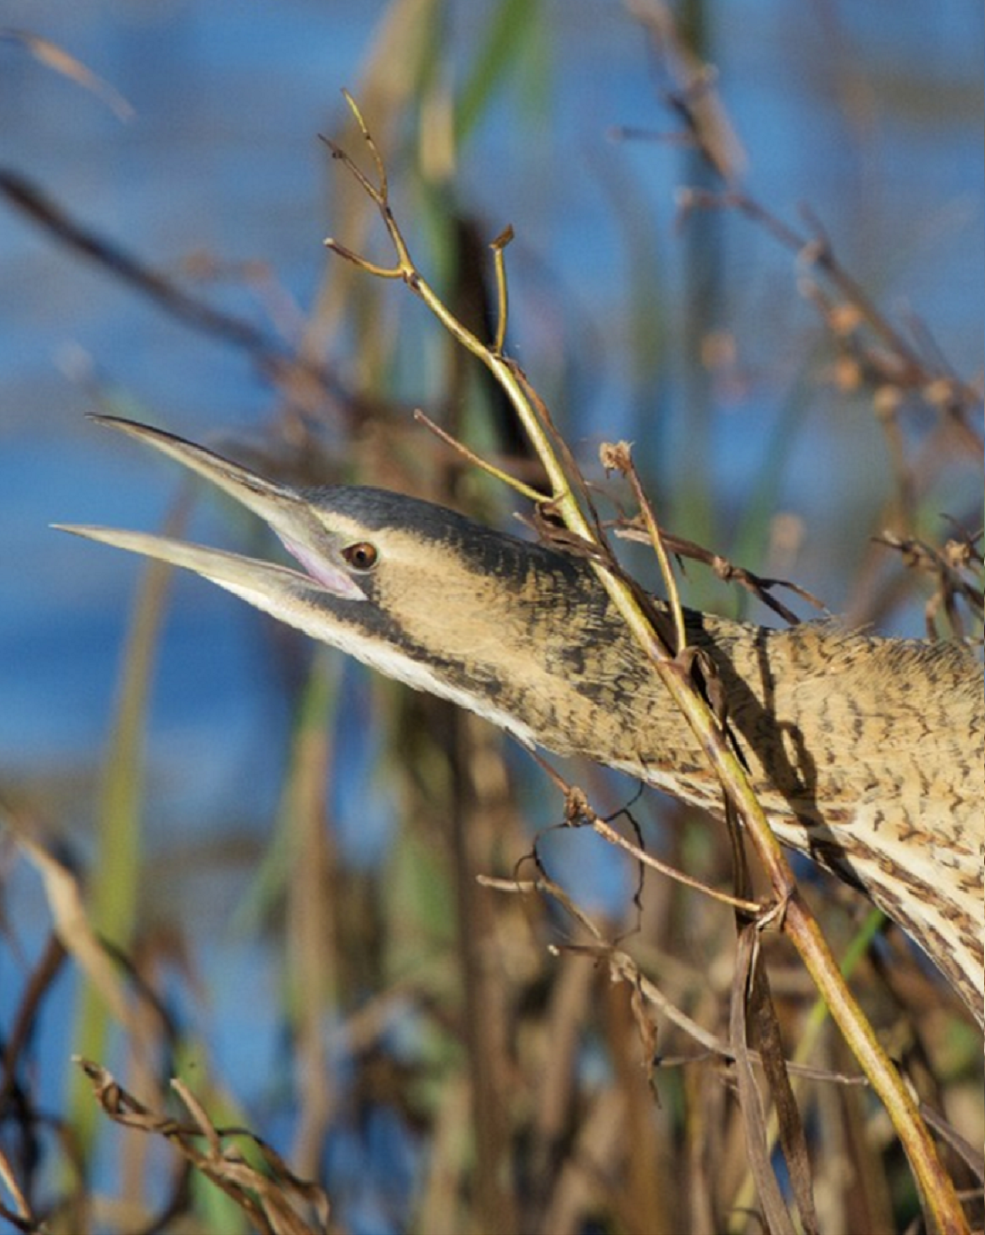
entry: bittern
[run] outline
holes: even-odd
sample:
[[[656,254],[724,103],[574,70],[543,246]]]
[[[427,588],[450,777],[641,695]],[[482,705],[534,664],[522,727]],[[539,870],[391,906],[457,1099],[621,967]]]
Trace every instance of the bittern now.
[[[410,686],[446,698],[488,719],[527,746],[589,757],[722,816],[722,792],[701,748],[587,561],[488,529],[437,505],[376,488],[339,486],[300,491],[268,480],[193,443],[153,428],[113,418],[100,419],[195,471],[266,521],[304,571],[149,534],[74,525],[69,531],[191,570],[281,620]],[[982,665],[963,647],[847,632],[826,621],[774,630],[686,611],[687,641],[711,660],[727,701],[728,724],[777,838],[862,890],[913,938],[947,976],[982,1028],[985,828],[983,746],[985,702]]]

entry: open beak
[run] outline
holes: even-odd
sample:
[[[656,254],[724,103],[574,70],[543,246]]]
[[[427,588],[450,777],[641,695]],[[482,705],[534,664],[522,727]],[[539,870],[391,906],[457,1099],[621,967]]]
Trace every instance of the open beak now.
[[[209,481],[264,520],[303,567],[306,574],[281,565],[150,534],[91,526],[56,524],[59,529],[190,570],[278,618],[299,626],[298,615],[318,607],[329,596],[348,601],[364,601],[367,596],[342,566],[337,540],[314,513],[309,502],[292,489],[269,481],[197,445],[163,431],[115,417],[94,416],[95,422],[118,430],[157,449]]]

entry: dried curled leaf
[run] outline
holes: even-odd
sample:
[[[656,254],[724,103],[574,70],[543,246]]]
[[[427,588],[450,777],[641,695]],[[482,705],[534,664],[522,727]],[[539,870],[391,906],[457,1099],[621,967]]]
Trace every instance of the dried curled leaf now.
[[[262,1235],[325,1235],[329,1230],[329,1200],[323,1189],[312,1181],[303,1180],[292,1173],[281,1156],[265,1141],[245,1127],[218,1128],[213,1124],[203,1106],[180,1080],[172,1079],[172,1087],[192,1118],[187,1122],[154,1112],[125,1090],[103,1065],[77,1057],[77,1061],[92,1085],[95,1097],[108,1117],[120,1125],[168,1140],[191,1165],[229,1196]],[[259,1156],[259,1166],[248,1160],[239,1142],[244,1140],[253,1157]]]

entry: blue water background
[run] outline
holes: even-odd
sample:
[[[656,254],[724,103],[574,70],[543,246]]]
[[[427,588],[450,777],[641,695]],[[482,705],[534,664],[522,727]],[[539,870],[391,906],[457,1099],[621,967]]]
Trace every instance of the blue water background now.
[[[84,421],[92,402],[73,375],[88,366],[176,431],[192,436],[259,427],[274,398],[241,355],[171,321],[94,267],[69,255],[25,219],[0,205],[0,776],[43,789],[82,846],[93,812],[94,773],[107,736],[125,628],[137,578],[134,559],[50,531],[55,520],[156,528],[176,493],[174,474]],[[316,137],[341,115],[340,86],[354,86],[384,5],[303,0],[237,4],[216,0],[145,4],[27,0],[3,5],[3,23],[51,38],[115,86],[135,108],[134,120],[121,124],[101,102],[9,45],[0,44],[0,161],[48,189],[71,213],[165,270],[198,248],[231,260],[263,259],[302,308],[311,303],[325,264],[327,159]],[[817,6],[778,0],[715,5],[715,54],[723,97],[750,158],[750,189],[788,219],[808,200],[854,273],[892,311],[910,308],[928,323],[958,371],[973,376],[982,365],[982,292],[981,5],[957,0]],[[627,252],[603,180],[615,163],[662,255],[670,304],[684,295],[683,241],[673,232],[674,193],[687,168],[679,151],[651,143],[615,144],[613,125],[669,130],[640,33],[616,3],[569,2],[547,5],[553,70],[542,133],[517,133],[530,115],[508,90],[496,103],[461,158],[455,195],[488,220],[490,236],[512,221],[523,252],[569,294],[592,342],[562,414],[589,458],[599,436],[640,436],[639,397],[625,382]],[[151,854],[212,827],[264,843],[282,770],[287,719],[254,614],[216,589],[176,577],[158,662],[148,740]],[[714,409],[711,465],[720,493],[736,502],[764,458],[816,317],[794,292],[791,257],[741,220],[722,221],[728,277],[722,324],[740,332],[745,366],[769,376]],[[796,441],[781,503],[807,520],[838,519],[841,492],[855,494],[871,472],[874,503],[886,492],[885,450],[865,412],[819,396]],[[248,1099],[252,1077],[259,1093],[278,1067],[274,993],[264,999],[261,944],[219,934],[223,951],[203,958],[206,980],[219,973],[208,1033],[225,1069]],[[666,377],[653,392],[653,431],[668,450],[687,456],[690,420],[671,356]],[[539,323],[538,280],[520,265],[514,283],[520,359],[536,383],[539,345],[553,342]],[[48,916],[35,878],[26,872],[11,885],[6,913],[24,939],[42,939]],[[183,894],[208,921],[228,919],[241,885],[203,872]],[[452,63],[469,64],[489,8],[464,2],[451,9]],[[823,553],[807,547],[797,575],[838,609],[845,599]],[[45,1049],[68,1054],[64,1021],[47,1019]],[[222,538],[222,520],[203,510],[195,528],[205,538]],[[244,997],[259,1015],[248,1036],[237,1029]],[[343,827],[346,800],[363,788],[357,776],[337,789]],[[259,314],[244,295],[219,295],[240,312]],[[858,97],[851,124],[838,101],[848,89]],[[0,973],[0,992],[11,992],[24,974]],[[371,836],[386,835],[380,803]],[[360,699],[350,670],[337,676]]]
[[[98,100],[6,45],[0,77],[3,161],[46,187],[76,216],[166,269],[197,248],[234,260],[262,258],[303,308],[322,278],[326,160],[316,137],[340,114],[339,86],[355,81],[382,5],[44,4],[6,5],[6,21],[58,41],[120,90],[137,110],[134,121],[121,125]],[[4,668],[0,755],[13,768],[91,758],[102,734],[134,567],[124,556],[91,552],[46,527],[57,520],[154,526],[175,493],[169,477],[142,465],[82,419],[92,402],[68,374],[84,362],[180,432],[204,434],[262,423],[272,396],[241,356],[178,325],[5,209],[0,219],[0,379],[0,495],[3,523],[0,651]],[[887,24],[883,5],[847,5],[839,32],[852,73],[872,63],[871,102],[854,134],[832,103],[831,36],[795,5],[760,2],[721,6],[716,44],[723,96],[750,157],[752,192],[792,219],[800,202],[809,201],[853,270],[891,310],[911,309],[926,319],[959,372],[973,375],[981,365],[982,160],[975,112],[982,14],[963,3],[898,6]],[[682,267],[680,244],[669,231],[682,158],[654,144],[614,147],[608,130],[622,123],[668,131],[639,33],[616,5],[580,3],[553,8],[555,87],[543,136],[532,153],[513,129],[517,103],[506,95],[466,150],[456,181],[456,195],[498,226],[507,220],[573,294],[599,340],[578,404],[561,410],[584,442],[639,430],[620,375],[626,255],[600,177],[607,162],[621,160],[664,252],[671,288]],[[236,699],[250,622],[200,586],[178,579],[164,662],[185,661],[194,690],[170,688],[163,672],[155,713],[166,730],[222,724],[249,734],[249,700]],[[798,345],[814,318],[791,291],[791,263],[784,252],[742,223],[744,276],[756,284],[742,308],[762,311],[766,329],[743,336],[749,368]],[[838,409],[821,409],[806,429],[790,490],[805,517],[832,505],[832,478],[845,485],[874,461],[882,474],[878,435],[859,435],[871,458],[837,456]],[[739,492],[765,452],[783,391],[767,385],[754,391],[753,406],[724,407],[715,421],[714,449],[722,483]],[[451,27],[466,63],[485,7],[462,5]],[[688,419],[670,391],[661,407],[671,445],[686,449]],[[537,361],[524,332],[520,293],[515,311],[521,358],[536,378]]]

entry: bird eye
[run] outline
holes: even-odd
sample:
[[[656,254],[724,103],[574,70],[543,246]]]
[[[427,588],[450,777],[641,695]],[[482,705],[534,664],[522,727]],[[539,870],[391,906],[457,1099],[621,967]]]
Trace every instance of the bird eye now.
[[[369,571],[376,565],[379,556],[377,548],[370,542],[357,542],[342,549],[342,555],[348,564],[354,569],[360,571]]]

